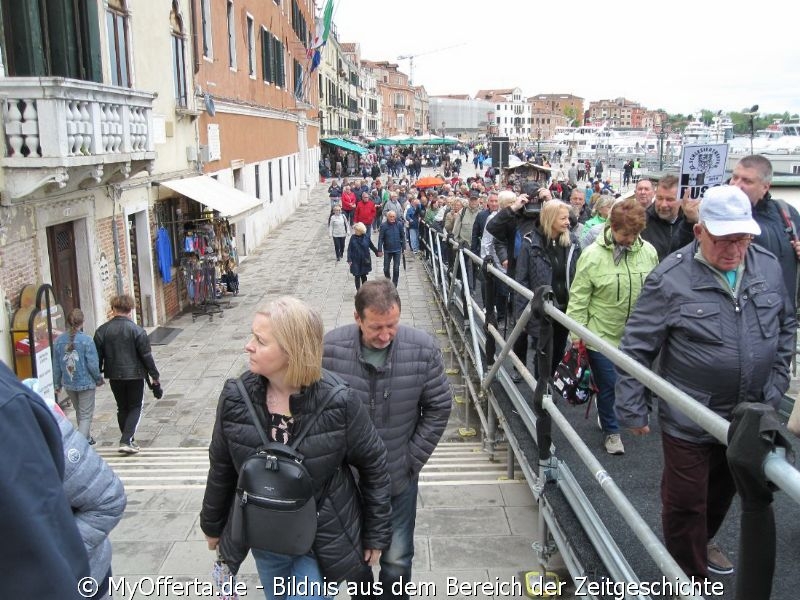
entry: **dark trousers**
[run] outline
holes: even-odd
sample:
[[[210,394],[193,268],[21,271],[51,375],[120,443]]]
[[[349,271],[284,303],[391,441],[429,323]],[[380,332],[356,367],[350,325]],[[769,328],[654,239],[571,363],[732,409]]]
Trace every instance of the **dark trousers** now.
[[[143,403],[144,379],[130,380],[117,380],[111,379],[110,386],[117,405],[117,413],[118,425],[121,432],[120,443],[128,444],[133,440],[141,416]]]
[[[594,381],[598,388],[597,403],[598,414],[603,432],[607,435],[620,433],[620,429],[615,410],[615,387],[617,379],[617,373],[615,365],[601,353],[595,350],[587,349],[590,367]]]
[[[366,282],[367,280],[367,276],[366,274],[364,275],[358,275],[354,276],[354,278],[355,286],[356,290],[360,289],[361,284]]]
[[[345,237],[333,237],[335,252],[337,261],[343,257],[344,255]]]
[[[384,259],[384,275],[386,278],[390,278],[390,265],[392,265],[391,278],[395,286],[398,286],[400,268],[401,252],[388,252],[384,251],[383,261]]]
[[[559,323],[553,322],[553,338],[551,368],[548,376],[552,376],[565,354],[568,335],[569,331]],[[534,376],[539,379],[538,364],[538,358],[534,360]],[[531,347],[536,351],[539,340],[538,338],[531,338]],[[538,352],[534,355],[538,357]]]
[[[707,565],[707,544],[716,534],[728,511],[736,491],[734,482],[728,467],[724,444],[696,444],[662,433],[664,464],[661,483],[662,523],[665,545],[672,556],[689,577],[707,578],[708,574]]]

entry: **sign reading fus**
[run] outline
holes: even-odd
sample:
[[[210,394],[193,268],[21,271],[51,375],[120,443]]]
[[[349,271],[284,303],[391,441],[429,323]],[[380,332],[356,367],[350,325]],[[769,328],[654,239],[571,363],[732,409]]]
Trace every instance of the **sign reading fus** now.
[[[724,184],[725,178],[725,170],[728,148],[728,144],[698,144],[683,146],[681,164],[679,198],[683,198],[688,189],[690,199],[700,199],[708,188]]]

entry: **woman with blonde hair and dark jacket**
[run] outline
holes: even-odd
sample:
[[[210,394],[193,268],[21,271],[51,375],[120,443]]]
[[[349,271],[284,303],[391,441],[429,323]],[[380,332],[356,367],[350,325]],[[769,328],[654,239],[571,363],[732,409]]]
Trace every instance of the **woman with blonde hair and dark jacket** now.
[[[555,306],[561,310],[566,310],[569,299],[569,292],[581,251],[577,238],[570,230],[570,206],[561,200],[551,200],[544,203],[539,216],[539,225],[524,237],[516,263],[515,280],[532,291],[543,285],[551,286],[554,294]],[[553,349],[550,376],[554,372],[566,349],[568,330],[558,323],[553,322]],[[540,321],[536,319],[530,319],[527,324],[527,332],[531,339],[532,348],[536,349],[538,344]],[[519,294],[515,294],[515,301],[518,316],[523,311],[528,300]],[[538,377],[538,361],[534,360],[534,368]]]
[[[391,538],[390,484],[385,449],[362,402],[346,387],[337,388],[343,380],[322,369],[323,325],[320,315],[296,298],[283,297],[257,310],[245,350],[249,356],[249,368],[240,379],[271,442],[289,444],[311,418],[313,423],[297,448],[313,481],[314,495],[318,498],[316,535],[311,552],[297,557],[261,549],[251,549],[267,600],[286,597],[279,587],[280,581],[308,581],[310,599],[337,595],[331,585],[359,574],[364,564],[376,564]],[[199,524],[212,550],[220,548],[223,557],[236,565],[250,549],[236,542],[229,517],[235,497],[238,476],[244,462],[264,445],[235,381],[229,379],[221,393],[209,451],[210,466]],[[358,471],[359,481],[357,488],[350,469]],[[287,536],[292,532],[276,530],[274,536]],[[323,400],[332,392],[333,396],[321,407]]]

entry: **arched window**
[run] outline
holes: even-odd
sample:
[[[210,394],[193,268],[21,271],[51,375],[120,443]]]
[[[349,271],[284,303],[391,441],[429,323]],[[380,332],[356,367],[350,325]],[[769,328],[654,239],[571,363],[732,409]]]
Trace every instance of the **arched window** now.
[[[111,79],[112,86],[131,87],[131,83],[129,59],[129,43],[128,32],[127,11],[124,0],[107,0],[106,23],[109,51]]]
[[[183,21],[179,13],[177,1],[173,0],[170,18],[172,48],[173,60],[173,74],[176,103],[177,107],[187,108],[187,89],[185,55],[185,37],[183,25]]]

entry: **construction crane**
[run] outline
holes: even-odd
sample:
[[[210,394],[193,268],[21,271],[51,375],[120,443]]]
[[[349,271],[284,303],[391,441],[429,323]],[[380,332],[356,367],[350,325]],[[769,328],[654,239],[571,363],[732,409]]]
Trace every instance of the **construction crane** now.
[[[454,48],[466,45],[466,42],[454,45],[419,53],[399,56],[397,58],[398,61],[403,60],[409,60],[409,85],[413,84],[414,60],[417,57],[440,52]]]

